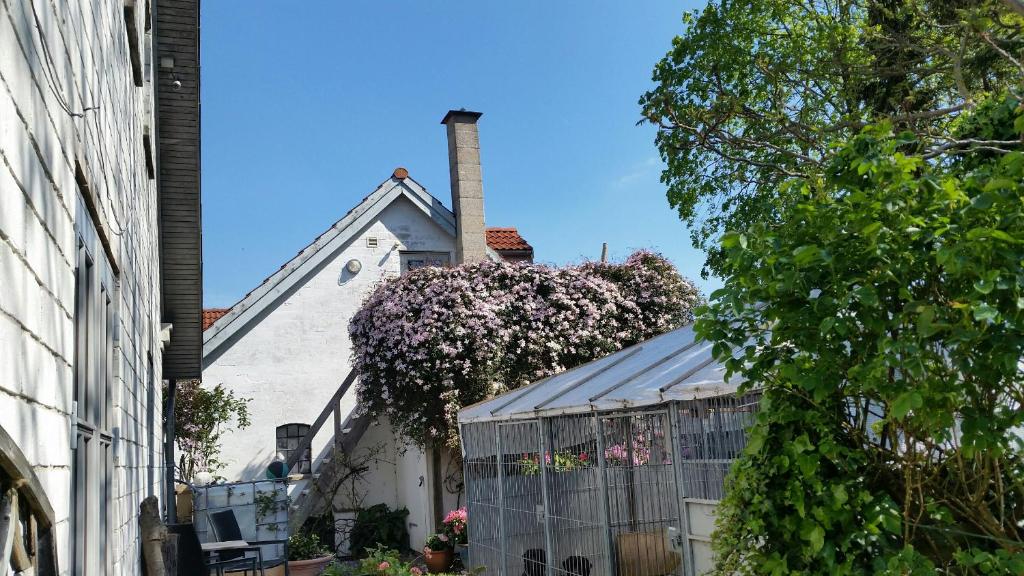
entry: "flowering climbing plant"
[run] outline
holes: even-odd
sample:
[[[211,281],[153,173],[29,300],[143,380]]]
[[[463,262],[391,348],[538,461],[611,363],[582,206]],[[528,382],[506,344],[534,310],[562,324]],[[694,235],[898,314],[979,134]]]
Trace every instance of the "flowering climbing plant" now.
[[[361,408],[373,417],[387,417],[400,433],[420,445],[458,445],[456,414],[465,406],[570,368],[693,321],[693,310],[704,300],[693,283],[682,277],[671,263],[659,254],[640,250],[621,263],[590,263],[560,268],[543,265],[484,262],[451,267],[426,267],[382,282],[350,321],[353,367],[360,375],[358,389]]]

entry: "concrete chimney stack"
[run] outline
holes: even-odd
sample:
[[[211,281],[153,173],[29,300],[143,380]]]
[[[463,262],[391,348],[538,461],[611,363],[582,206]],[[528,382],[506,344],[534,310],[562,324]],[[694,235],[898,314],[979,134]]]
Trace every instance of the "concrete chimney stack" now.
[[[482,113],[463,110],[450,110],[441,121],[447,126],[448,149],[451,185],[452,206],[456,219],[456,263],[477,262],[487,259],[485,230],[484,207],[477,122]]]

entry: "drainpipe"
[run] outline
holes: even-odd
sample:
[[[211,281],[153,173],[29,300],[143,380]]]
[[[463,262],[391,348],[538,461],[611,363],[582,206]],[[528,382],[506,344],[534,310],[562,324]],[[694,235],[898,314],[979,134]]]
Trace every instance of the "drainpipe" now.
[[[175,421],[175,403],[177,382],[174,378],[168,381],[167,395],[164,402],[165,441],[164,445],[165,463],[165,506],[166,516],[165,520],[168,524],[177,523],[175,489],[175,457],[174,453]]]

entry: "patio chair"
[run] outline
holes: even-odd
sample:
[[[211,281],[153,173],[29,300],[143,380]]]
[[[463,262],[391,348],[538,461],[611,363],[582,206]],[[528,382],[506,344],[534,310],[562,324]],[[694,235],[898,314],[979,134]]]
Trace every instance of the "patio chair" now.
[[[210,561],[202,548],[193,524],[168,524],[167,528],[170,533],[178,535],[177,556],[177,565],[178,573],[200,576],[209,576],[214,570],[217,576],[222,576],[229,571],[243,571],[247,574],[250,570],[254,576],[257,570],[256,557],[227,561]]]
[[[209,517],[215,538],[220,542],[237,541],[244,541],[247,545],[219,551],[219,559],[223,561],[229,561],[247,557],[247,552],[255,552],[260,575],[263,576],[266,568],[271,568],[285,563],[287,575],[287,540],[283,539],[269,540],[245,540],[242,536],[241,531],[233,510],[228,509],[223,511],[210,513]],[[262,557],[262,550],[261,545],[280,544],[285,545],[283,558],[264,561]]]

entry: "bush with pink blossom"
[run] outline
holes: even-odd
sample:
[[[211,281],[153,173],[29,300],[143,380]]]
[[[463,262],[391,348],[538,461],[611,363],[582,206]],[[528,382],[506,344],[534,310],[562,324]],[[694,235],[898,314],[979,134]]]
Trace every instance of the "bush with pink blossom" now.
[[[458,445],[456,414],[464,406],[570,368],[690,322],[702,297],[692,282],[682,277],[666,258],[649,251],[638,251],[622,263],[593,263],[559,268],[543,265],[485,262],[445,268],[427,267],[384,281],[368,298],[350,322],[353,367],[359,374],[359,400],[362,410],[375,417],[389,417],[398,432],[420,445]]]
[[[443,531],[453,545],[459,546],[463,546],[467,544],[468,534],[468,522],[467,509],[462,507],[448,512],[444,518],[442,523]]]

